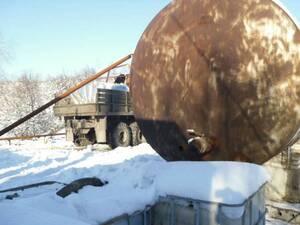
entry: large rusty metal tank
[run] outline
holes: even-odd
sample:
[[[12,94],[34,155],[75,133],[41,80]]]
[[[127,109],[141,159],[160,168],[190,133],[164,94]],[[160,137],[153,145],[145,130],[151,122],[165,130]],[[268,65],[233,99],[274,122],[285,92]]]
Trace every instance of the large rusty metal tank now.
[[[141,129],[147,140],[158,153],[167,160],[229,160],[246,161],[261,164],[283,150],[300,126],[300,34],[299,29],[288,13],[279,6],[277,2],[269,0],[174,0],[155,17],[142,36],[135,51],[132,64],[132,89],[135,115]]]

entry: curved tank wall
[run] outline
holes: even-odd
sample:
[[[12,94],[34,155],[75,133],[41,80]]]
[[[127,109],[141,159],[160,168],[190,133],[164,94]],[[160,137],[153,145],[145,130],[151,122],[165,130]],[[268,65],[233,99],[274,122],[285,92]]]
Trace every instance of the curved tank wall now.
[[[284,149],[299,127],[300,123],[300,36],[299,29],[288,13],[272,0],[175,0],[159,13],[144,32],[137,46],[132,63],[132,87],[134,110],[139,125],[147,140],[158,153],[168,160],[233,160],[263,163]]]

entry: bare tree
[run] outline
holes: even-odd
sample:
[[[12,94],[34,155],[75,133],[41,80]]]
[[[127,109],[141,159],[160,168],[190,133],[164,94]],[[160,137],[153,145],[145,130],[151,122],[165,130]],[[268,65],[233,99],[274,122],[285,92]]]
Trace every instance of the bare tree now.
[[[64,74],[58,76],[54,78],[51,78],[45,81],[41,81],[35,76],[30,73],[25,73],[16,81],[4,80],[0,81],[0,100],[1,104],[0,109],[0,128],[3,128],[7,126],[41,106],[54,97],[54,95],[62,92],[68,88],[74,85],[89,75],[93,74],[95,70],[89,69],[85,69],[75,75],[71,76]],[[11,131],[8,135],[31,135],[45,133],[52,131],[57,131],[58,129],[63,127],[63,121],[61,121],[53,115],[53,107],[52,107],[42,112],[28,121]]]
[[[48,79],[49,82],[47,82],[48,87],[50,87],[48,90],[50,91],[52,95],[61,93],[91,75],[95,74],[95,70],[93,68],[87,67],[82,70],[74,74],[71,74],[63,73],[54,77]]]
[[[22,117],[28,114],[39,107],[43,104],[43,96],[44,92],[41,88],[41,82],[36,77],[29,73],[22,75],[16,82],[8,81],[3,84],[1,89],[0,98],[2,105],[0,113],[1,124],[3,128],[8,125]],[[12,130],[11,134],[16,135],[31,135],[48,132],[53,125],[53,119],[52,112],[46,110],[31,119],[13,130]]]
[[[16,102],[18,102],[18,106],[16,106],[16,110],[19,111],[19,115],[23,116],[33,111],[44,104],[43,97],[45,89],[42,89],[41,82],[37,78],[37,77],[27,73],[27,74],[22,75],[19,79],[15,88],[16,90]],[[52,125],[51,112],[46,110],[31,119],[27,122],[20,126],[19,130],[22,135],[35,134],[47,132],[49,131]]]

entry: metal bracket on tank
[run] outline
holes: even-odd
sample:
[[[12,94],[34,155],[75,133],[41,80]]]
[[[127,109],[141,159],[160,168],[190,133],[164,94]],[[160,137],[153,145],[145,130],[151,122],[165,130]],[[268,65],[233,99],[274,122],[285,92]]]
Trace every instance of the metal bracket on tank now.
[[[195,130],[191,129],[187,129],[187,132],[189,136],[191,136],[192,137],[188,140],[188,144],[190,145],[194,145],[198,150],[201,154],[207,153],[211,151],[215,147],[216,143],[215,139],[207,136],[204,134],[195,132]]]

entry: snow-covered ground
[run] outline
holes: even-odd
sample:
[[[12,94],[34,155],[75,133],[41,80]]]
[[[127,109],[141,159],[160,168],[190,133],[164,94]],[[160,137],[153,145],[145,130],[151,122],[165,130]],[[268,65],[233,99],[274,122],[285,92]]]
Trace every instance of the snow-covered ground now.
[[[68,183],[76,179],[87,177],[97,177],[109,184],[99,187],[86,186],[76,194],[72,194],[63,199],[54,193],[64,185],[58,184],[50,185],[18,192],[19,196],[13,200],[5,200],[6,195],[15,193],[0,193],[0,224],[11,225],[52,225],[56,224],[73,225],[96,225],[116,216],[126,213],[132,213],[154,203],[159,196],[168,194],[219,202],[230,203],[240,203],[265,182],[268,177],[263,168],[250,164],[215,162],[202,163],[185,162],[169,163],[162,159],[147,143],[134,147],[120,148],[110,151],[98,151],[107,149],[107,146],[98,146],[98,150],[94,151],[92,146],[80,151],[74,149],[73,144],[67,142],[62,138],[57,137],[44,142],[44,140],[15,142],[12,146],[0,143],[0,190],[45,181],[56,181],[64,183]]]
[[[267,218],[267,220],[266,225],[289,225],[291,224],[283,221],[282,221],[269,218]]]
[[[13,187],[46,181],[59,181],[64,183],[68,183],[78,178],[95,176],[101,179],[109,182],[109,184],[100,188],[87,186],[78,193],[71,195],[64,199],[55,195],[56,191],[63,185],[55,185],[33,189],[19,193],[20,197],[11,201],[7,200],[3,200],[8,193],[0,194],[1,201],[0,204],[0,224],[24,224],[23,221],[28,221],[27,225],[42,224],[46,225],[61,224],[98,224],[123,213],[132,213],[137,209],[142,209],[148,204],[152,202],[153,196],[152,189],[146,189],[138,188],[141,175],[149,165],[155,162],[164,162],[148,145],[142,145],[135,148],[120,148],[110,152],[93,151],[89,148],[79,151],[73,150],[72,144],[56,138],[47,144],[43,144],[43,140],[39,141],[29,141],[19,142],[20,145],[4,146],[0,146],[0,184],[1,190]]]

